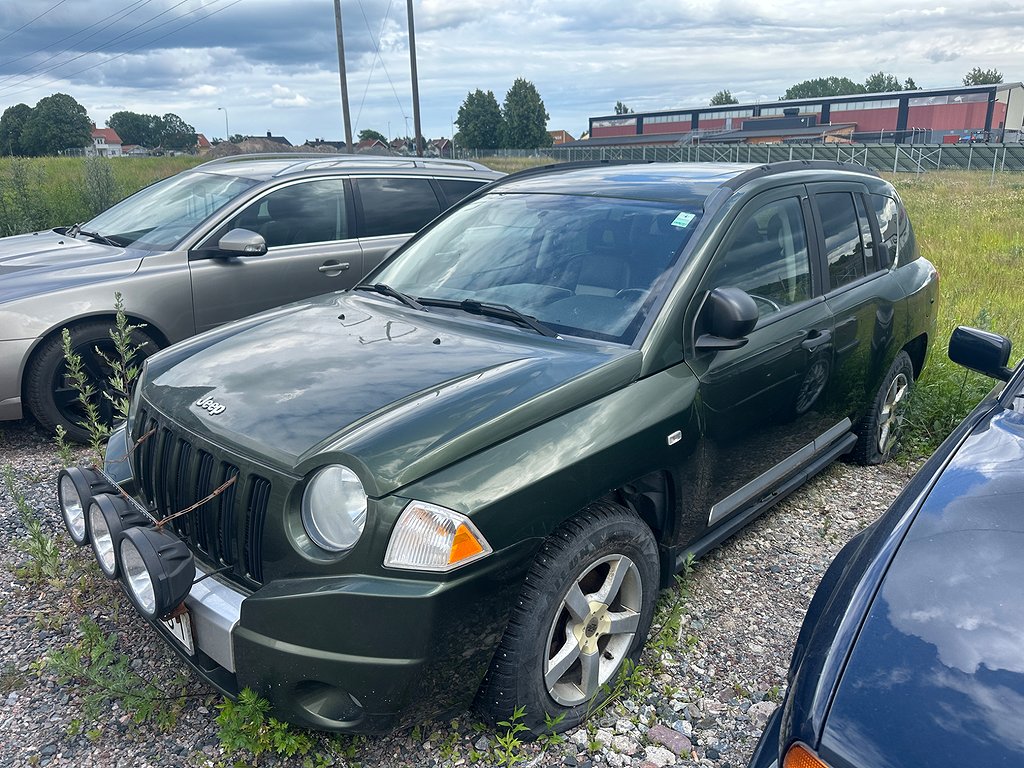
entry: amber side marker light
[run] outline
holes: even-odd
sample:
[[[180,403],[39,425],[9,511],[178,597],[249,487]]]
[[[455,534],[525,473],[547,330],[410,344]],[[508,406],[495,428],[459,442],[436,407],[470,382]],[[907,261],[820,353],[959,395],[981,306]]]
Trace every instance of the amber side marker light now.
[[[451,547],[449,559],[449,564],[455,564],[477,555],[483,551],[483,547],[473,534],[465,524],[461,524],[456,531]]]
[[[830,768],[826,763],[821,760],[807,747],[799,743],[795,743],[790,747],[785,756],[783,763],[783,768]]]

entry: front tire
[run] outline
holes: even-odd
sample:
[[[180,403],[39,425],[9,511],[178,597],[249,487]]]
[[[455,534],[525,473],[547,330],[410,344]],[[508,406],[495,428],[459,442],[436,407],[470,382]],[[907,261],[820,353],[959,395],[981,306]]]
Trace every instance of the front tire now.
[[[901,434],[905,412],[914,383],[913,365],[907,352],[901,350],[894,359],[874,399],[870,413],[864,419],[857,430],[859,438],[852,455],[855,462],[864,465],[877,465],[889,460]]]
[[[521,721],[537,736],[546,730],[545,715],[552,719],[562,716],[554,730],[562,731],[577,725],[607,697],[626,659],[636,661],[650,628],[658,586],[658,551],[652,532],[634,513],[614,503],[594,503],[558,528],[543,545],[530,570],[513,614],[477,697],[477,710],[492,722],[510,719],[518,706],[526,710]]]
[[[78,394],[68,380],[61,335],[55,334],[46,340],[37,350],[28,367],[24,387],[26,404],[35,418],[47,432],[53,433],[58,425],[63,426],[69,439],[82,443],[90,442],[90,433],[82,424],[86,414],[78,399]],[[71,349],[82,357],[83,367],[96,391],[94,401],[98,407],[101,423],[109,427],[114,421],[113,405],[103,392],[114,394],[109,381],[110,367],[96,349],[113,360],[116,354],[110,333],[114,321],[93,320],[70,327]],[[131,362],[138,367],[144,358],[156,351],[158,347],[152,337],[137,328],[132,334],[132,342],[141,348]]]

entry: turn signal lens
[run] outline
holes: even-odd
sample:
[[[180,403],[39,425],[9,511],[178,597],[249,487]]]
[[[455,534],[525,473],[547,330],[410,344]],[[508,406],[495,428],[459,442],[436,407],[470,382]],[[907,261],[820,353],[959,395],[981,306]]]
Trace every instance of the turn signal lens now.
[[[486,556],[492,552],[490,545],[468,517],[452,510],[428,503],[412,501],[402,512],[391,535],[384,563],[386,567],[439,572],[450,571]]]
[[[784,759],[783,768],[830,768],[827,764],[818,758],[815,754],[802,744],[796,743],[789,748]]]

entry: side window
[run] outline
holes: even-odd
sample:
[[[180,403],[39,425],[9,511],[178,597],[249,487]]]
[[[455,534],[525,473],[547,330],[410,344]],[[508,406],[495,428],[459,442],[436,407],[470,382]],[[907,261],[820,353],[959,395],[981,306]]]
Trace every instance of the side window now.
[[[762,317],[810,298],[811,294],[811,281],[805,224],[799,198],[793,197],[770,202],[762,206],[749,216],[742,216],[733,227],[733,231],[713,263],[707,287],[735,286],[745,291],[755,299]]]
[[[447,205],[450,207],[486,183],[482,181],[439,178],[435,180],[442,190],[446,198]]]
[[[242,228],[257,232],[264,237],[268,248],[338,240],[350,238],[344,179],[326,179],[292,184],[275,190],[250,204],[219,229],[211,239],[215,242],[232,228]]]
[[[864,200],[862,195],[856,195],[855,201],[861,238],[864,245],[864,250],[866,269],[866,274],[871,274],[879,270],[879,259],[875,249],[873,235],[869,220],[865,210]]]
[[[881,241],[879,245],[880,256],[883,266],[887,267],[896,263],[897,257],[898,225],[898,206],[894,199],[884,195],[872,194],[870,197],[878,224]]]
[[[853,195],[846,192],[816,194],[818,209],[821,216],[830,285],[832,290],[854,281],[866,275],[864,251]]]
[[[359,193],[363,214],[363,229],[360,236],[366,237],[415,232],[440,213],[441,209],[429,180],[425,178],[360,178],[355,180]]]

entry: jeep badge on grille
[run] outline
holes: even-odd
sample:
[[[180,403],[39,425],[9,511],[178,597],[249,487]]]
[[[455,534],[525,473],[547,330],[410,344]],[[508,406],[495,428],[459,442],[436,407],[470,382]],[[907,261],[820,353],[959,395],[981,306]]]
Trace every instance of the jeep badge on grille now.
[[[212,398],[207,397],[197,400],[194,405],[209,412],[212,415],[218,415],[226,410],[226,406],[215,401]]]

